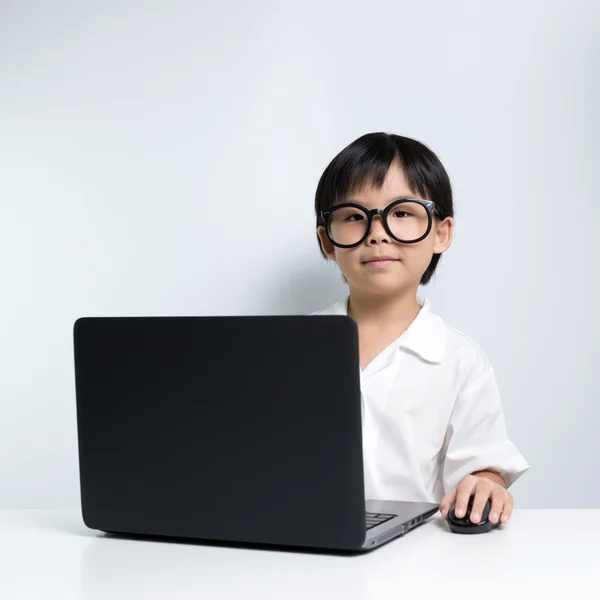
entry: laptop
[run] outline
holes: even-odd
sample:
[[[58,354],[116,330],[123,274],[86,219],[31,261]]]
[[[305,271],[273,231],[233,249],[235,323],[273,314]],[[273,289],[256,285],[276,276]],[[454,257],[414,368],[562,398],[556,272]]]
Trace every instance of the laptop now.
[[[353,318],[342,315],[310,315],[302,316],[160,317],[89,317],[78,319],[73,326],[79,463],[82,515],[86,527],[112,533],[190,538],[225,543],[271,545],[345,551],[368,551],[412,529],[437,512],[438,504],[365,499],[362,446],[358,330]]]

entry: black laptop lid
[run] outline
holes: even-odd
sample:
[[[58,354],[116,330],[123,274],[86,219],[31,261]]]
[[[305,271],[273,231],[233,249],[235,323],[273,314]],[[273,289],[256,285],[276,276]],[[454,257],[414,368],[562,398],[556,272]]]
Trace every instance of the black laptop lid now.
[[[190,537],[227,541],[351,549],[360,547],[365,537],[358,336],[355,322],[347,316],[267,316],[263,317],[180,317],[82,318],[75,323],[74,336],[78,437],[83,518],[89,527],[106,531]]]

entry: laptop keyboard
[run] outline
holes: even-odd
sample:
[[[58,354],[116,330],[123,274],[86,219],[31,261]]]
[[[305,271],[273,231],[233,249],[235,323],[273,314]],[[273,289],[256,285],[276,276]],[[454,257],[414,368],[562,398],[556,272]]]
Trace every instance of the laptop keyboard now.
[[[390,514],[376,513],[372,513],[366,512],[366,529],[368,530],[385,522],[395,517],[397,515]]]

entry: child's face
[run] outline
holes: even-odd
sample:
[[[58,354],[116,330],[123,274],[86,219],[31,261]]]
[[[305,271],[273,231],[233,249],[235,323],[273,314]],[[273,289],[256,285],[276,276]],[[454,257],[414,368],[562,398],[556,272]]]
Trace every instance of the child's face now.
[[[418,287],[420,280],[430,263],[433,254],[442,253],[450,246],[453,228],[453,218],[448,218],[441,222],[434,217],[432,228],[427,237],[419,242],[411,244],[398,243],[386,233],[380,216],[374,217],[369,235],[359,246],[351,248],[340,248],[333,245],[328,239],[323,227],[318,227],[318,234],[324,251],[329,259],[336,261],[351,290],[362,294],[375,295],[384,295]],[[397,163],[392,163],[381,189],[368,187],[352,195],[347,201],[357,202],[369,209],[378,208],[382,209],[395,200],[402,197],[421,198],[410,189],[402,170]],[[374,257],[384,255],[395,259],[381,263],[370,262]]]

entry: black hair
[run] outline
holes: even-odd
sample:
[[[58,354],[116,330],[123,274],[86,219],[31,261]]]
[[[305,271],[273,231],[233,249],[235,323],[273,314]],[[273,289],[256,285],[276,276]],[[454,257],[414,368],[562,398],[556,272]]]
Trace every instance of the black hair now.
[[[396,160],[402,168],[412,192],[435,202],[437,216],[440,220],[454,216],[452,190],[448,174],[437,156],[426,146],[420,142],[410,138],[383,132],[364,134],[343,149],[329,164],[320,178],[315,195],[315,211],[317,219],[317,226],[321,225],[321,211],[346,200],[348,196],[368,186],[381,188],[391,164]],[[421,285],[426,285],[431,280],[442,254],[434,254],[429,265],[421,279]],[[318,239],[322,255],[326,257]]]

